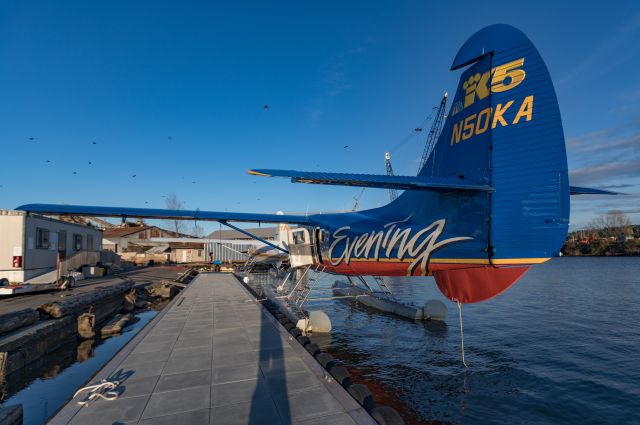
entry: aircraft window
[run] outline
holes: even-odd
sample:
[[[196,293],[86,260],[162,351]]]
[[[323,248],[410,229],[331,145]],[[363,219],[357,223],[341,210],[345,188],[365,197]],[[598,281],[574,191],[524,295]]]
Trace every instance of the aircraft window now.
[[[294,240],[294,244],[301,244],[305,243],[305,237],[304,232],[297,232],[293,233]]]

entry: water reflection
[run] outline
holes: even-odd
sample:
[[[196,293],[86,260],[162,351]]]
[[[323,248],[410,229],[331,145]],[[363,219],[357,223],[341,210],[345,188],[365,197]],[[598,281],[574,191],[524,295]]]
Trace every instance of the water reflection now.
[[[140,320],[126,328],[123,333],[101,340],[87,340],[79,342],[74,338],[68,340],[58,348],[5,378],[5,396],[2,401],[4,405],[22,404],[24,413],[24,425],[39,425],[45,423],[50,416],[57,411],[76,390],[102,367],[141,329],[156,315],[157,311],[145,311],[136,315]]]
[[[426,321],[422,323],[429,336],[436,338],[443,338],[447,337],[448,331],[448,326],[446,322],[442,321]]]

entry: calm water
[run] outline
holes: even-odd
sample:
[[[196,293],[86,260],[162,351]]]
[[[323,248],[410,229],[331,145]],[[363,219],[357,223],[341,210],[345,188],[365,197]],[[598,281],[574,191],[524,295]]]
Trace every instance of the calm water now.
[[[369,310],[349,301],[314,302],[309,308],[323,308],[332,317],[333,329],[329,337],[316,336],[313,340],[349,365],[358,381],[366,383],[379,401],[397,407],[409,423],[507,424],[640,424],[640,258],[564,258],[534,267],[510,290],[491,301],[463,306],[466,359],[470,367],[465,371],[461,363],[459,325],[456,305],[444,299],[431,278],[391,280],[394,293],[400,298],[420,305],[430,299],[444,300],[450,310],[445,324],[419,324]]]
[[[15,377],[13,385],[22,388],[3,401],[3,405],[23,404],[24,425],[41,425],[63,405],[73,394],[80,387],[88,380],[101,368],[156,315],[157,311],[146,311],[136,314],[138,321],[126,328],[121,334],[107,338],[95,343],[91,339],[79,344],[75,340],[47,355],[46,361],[41,364],[32,365],[34,370],[24,371],[26,376]]]

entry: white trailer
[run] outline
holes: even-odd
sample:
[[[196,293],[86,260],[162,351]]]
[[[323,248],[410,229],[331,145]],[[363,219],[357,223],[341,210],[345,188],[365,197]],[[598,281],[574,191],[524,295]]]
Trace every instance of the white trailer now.
[[[0,287],[0,294],[30,292],[36,284],[38,289],[45,289],[49,285],[56,282],[57,261],[66,259],[80,252],[93,252],[100,251],[102,246],[102,231],[98,229],[19,211],[0,210],[0,280],[5,284]]]

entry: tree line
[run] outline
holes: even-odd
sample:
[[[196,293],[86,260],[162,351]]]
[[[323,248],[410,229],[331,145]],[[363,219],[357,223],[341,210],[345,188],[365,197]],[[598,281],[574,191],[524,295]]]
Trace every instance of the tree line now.
[[[603,256],[629,256],[640,255],[640,225],[634,225],[629,218],[623,212],[615,210],[594,218],[584,229],[569,233],[561,251],[563,255],[574,256],[586,255]]]

